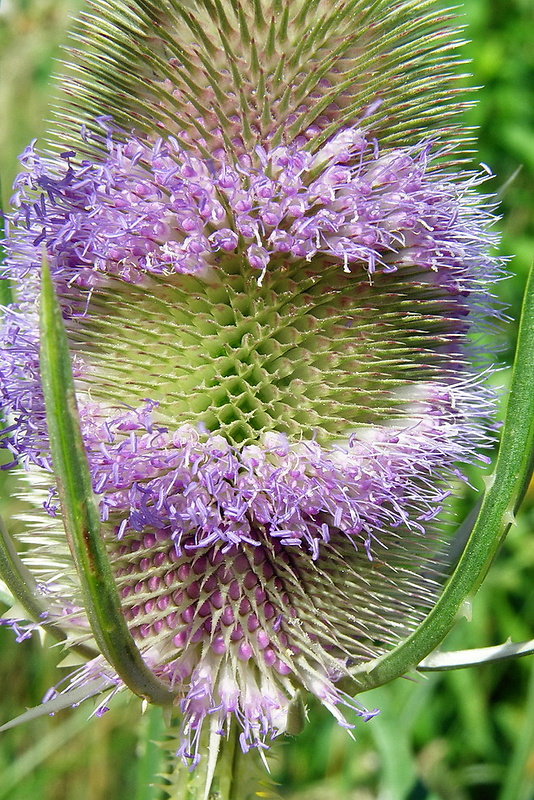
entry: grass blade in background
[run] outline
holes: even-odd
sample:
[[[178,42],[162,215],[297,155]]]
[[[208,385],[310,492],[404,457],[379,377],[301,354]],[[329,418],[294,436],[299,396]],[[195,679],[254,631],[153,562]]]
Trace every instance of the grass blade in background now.
[[[9,280],[1,277],[2,273],[1,266],[5,256],[5,246],[3,243],[3,239],[5,235],[6,224],[3,216],[1,200],[2,196],[2,183],[0,178],[0,306],[4,305],[5,306],[13,302],[13,298]]]

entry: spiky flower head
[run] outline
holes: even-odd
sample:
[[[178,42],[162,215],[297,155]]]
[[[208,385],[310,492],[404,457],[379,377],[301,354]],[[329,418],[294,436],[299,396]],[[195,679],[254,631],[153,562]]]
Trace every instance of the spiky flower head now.
[[[129,628],[149,669],[173,692],[182,721],[181,755],[196,764],[204,722],[221,734],[234,716],[241,727],[242,748],[259,745],[287,729],[290,706],[302,688],[318,697],[345,726],[344,705],[367,715],[347,694],[352,666],[388,650],[412,630],[433,603],[441,583],[438,560],[447,529],[440,515],[447,497],[486,440],[493,399],[478,377],[483,359],[475,335],[492,311],[488,290],[499,270],[491,256],[490,213],[477,193],[478,175],[461,171],[465,133],[456,125],[455,31],[430,3],[309,0],[175,3],[171,0],[106,3],[96,0],[82,22],[83,53],[76,53],[58,124],[62,144],[42,155],[31,146],[23,154],[10,223],[8,274],[16,282],[18,302],[4,311],[1,364],[3,404],[11,420],[2,442],[27,469],[37,504],[44,487],[46,512],[32,515],[43,542],[27,561],[48,603],[47,618],[61,625],[71,643],[88,643],[91,632],[57,512],[39,364],[39,277],[44,251],[60,298],[71,350],[81,426],[108,555]],[[121,683],[99,654],[72,681],[90,681],[92,691]]]

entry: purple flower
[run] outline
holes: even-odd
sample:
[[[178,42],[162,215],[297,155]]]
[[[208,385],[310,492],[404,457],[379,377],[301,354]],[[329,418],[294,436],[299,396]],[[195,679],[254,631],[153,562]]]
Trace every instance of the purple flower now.
[[[351,666],[386,651],[408,634],[431,607],[440,585],[439,560],[447,528],[439,514],[462,477],[463,465],[487,460],[477,452],[487,444],[494,397],[479,378],[485,359],[476,337],[494,311],[489,290],[500,269],[491,255],[490,211],[476,190],[481,178],[443,166],[448,154],[429,138],[408,146],[381,146],[370,123],[344,124],[313,149],[304,135],[285,145],[266,139],[230,158],[222,146],[206,154],[206,140],[192,145],[191,135],[133,135],[103,120],[103,133],[81,136],[78,148],[94,155],[42,156],[31,147],[21,156],[24,170],[17,179],[10,222],[8,274],[16,283],[19,302],[6,310],[1,335],[0,392],[10,423],[2,441],[40,486],[49,485],[47,543],[36,572],[72,642],[91,637],[75,575],[57,569],[68,561],[55,499],[40,378],[37,309],[41,256],[45,249],[61,301],[70,342],[82,429],[106,541],[126,619],[148,666],[175,691],[183,722],[181,755],[196,764],[204,723],[222,734],[232,716],[242,725],[241,747],[260,746],[286,729],[290,706],[300,688],[312,693],[346,726],[345,707],[369,716],[345,691]],[[118,684],[100,656],[74,678],[78,683],[101,675],[104,687]]]

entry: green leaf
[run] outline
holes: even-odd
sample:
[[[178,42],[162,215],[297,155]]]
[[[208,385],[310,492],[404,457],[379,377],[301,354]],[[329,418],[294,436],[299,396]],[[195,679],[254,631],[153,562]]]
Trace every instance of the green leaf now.
[[[81,686],[70,690],[61,694],[50,700],[28,710],[0,727],[0,733],[23,724],[34,720],[42,716],[53,714],[65,709],[76,705],[93,696],[100,694],[111,687],[105,683],[105,679],[99,678],[85,683]]]
[[[526,286],[515,360],[506,415],[497,462],[493,473],[487,481],[487,488],[477,517],[467,543],[454,571],[435,606],[415,631],[394,649],[378,658],[354,668],[351,672],[361,691],[381,685],[405,674],[414,668],[437,647],[453,626],[466,599],[475,593],[486,574],[495,554],[514,519],[514,515],[524,496],[534,468],[534,267],[532,267]]]
[[[97,643],[103,654],[123,681],[134,693],[155,704],[165,705],[173,703],[174,694],[155,676],[144,662],[122,614],[120,602],[102,537],[98,511],[92,490],[90,474],[79,424],[68,346],[60,307],[54,289],[48,266],[45,260],[42,271],[41,304],[41,348],[40,357],[41,375],[52,458],[65,528],[71,551],[80,580],[87,614]]]

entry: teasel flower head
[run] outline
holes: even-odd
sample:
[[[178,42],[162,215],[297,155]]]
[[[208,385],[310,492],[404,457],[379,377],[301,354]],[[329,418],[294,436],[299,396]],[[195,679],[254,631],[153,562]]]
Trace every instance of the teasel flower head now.
[[[79,580],[67,547],[55,490],[39,361],[40,337],[37,314],[43,253],[50,267],[68,336],[81,429],[109,562],[129,631],[151,673],[169,690],[181,721],[180,756],[196,765],[206,730],[223,734],[236,719],[243,751],[283,733],[301,691],[315,695],[343,725],[366,712],[350,695],[351,668],[387,651],[409,634],[432,606],[442,583],[448,527],[447,497],[462,483],[465,465],[486,461],[480,450],[489,443],[494,398],[481,379],[487,359],[477,340],[497,312],[490,293],[501,267],[492,256],[491,208],[477,190],[482,177],[465,167],[470,135],[460,127],[455,25],[430,3],[299,0],[176,3],[171,0],[94,1],[77,29],[83,50],[73,51],[53,141],[44,154],[32,145],[23,154],[9,221],[7,273],[16,287],[17,302],[4,310],[0,363],[2,402],[9,421],[2,443],[25,468],[34,503],[27,563],[47,605],[44,620],[62,628],[70,646],[94,647]],[[94,691],[120,688],[121,680],[102,655],[96,654],[66,685]]]

